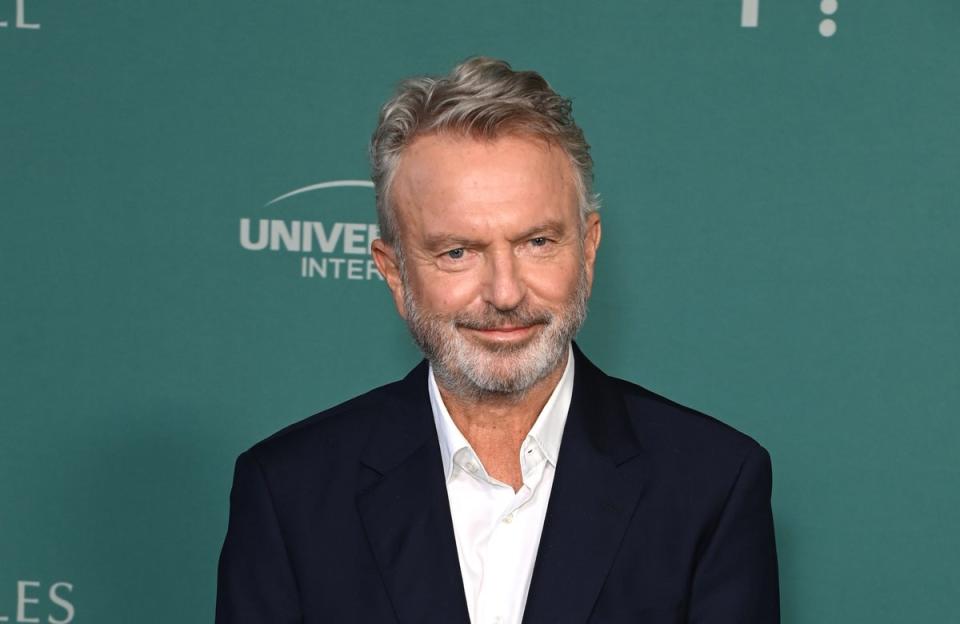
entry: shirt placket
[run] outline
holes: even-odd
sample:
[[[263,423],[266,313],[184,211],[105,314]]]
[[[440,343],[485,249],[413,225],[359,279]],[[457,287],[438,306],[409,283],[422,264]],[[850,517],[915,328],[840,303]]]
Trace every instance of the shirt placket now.
[[[523,610],[523,605],[517,603],[521,595],[517,586],[517,564],[516,553],[521,550],[523,540],[529,537],[529,520],[524,513],[524,505],[531,499],[543,473],[543,457],[538,448],[528,440],[521,450],[521,467],[525,482],[516,493],[501,485],[493,483],[489,485],[511,492],[509,498],[504,497],[504,505],[497,507],[500,511],[490,515],[490,529],[483,569],[483,576],[478,602],[477,624],[518,624]]]

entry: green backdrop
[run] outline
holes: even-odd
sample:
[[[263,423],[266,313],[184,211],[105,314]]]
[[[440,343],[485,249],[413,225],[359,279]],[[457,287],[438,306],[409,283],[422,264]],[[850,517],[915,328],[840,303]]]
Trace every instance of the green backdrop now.
[[[590,318],[579,342],[601,367],[719,418],[756,437],[772,453],[784,623],[956,622],[960,572],[960,5],[953,0],[895,1],[702,0],[411,2],[252,2],[0,0],[0,320],[0,622],[155,623],[212,621],[216,562],[225,527],[233,460],[239,452],[284,425],[401,375],[418,359],[380,281],[365,272],[374,194],[362,185],[321,188],[270,201],[321,182],[368,179],[365,149],[380,104],[403,75],[444,72],[465,56],[487,53],[539,71],[569,97],[594,149],[605,230]],[[298,250],[307,229],[313,250]]]

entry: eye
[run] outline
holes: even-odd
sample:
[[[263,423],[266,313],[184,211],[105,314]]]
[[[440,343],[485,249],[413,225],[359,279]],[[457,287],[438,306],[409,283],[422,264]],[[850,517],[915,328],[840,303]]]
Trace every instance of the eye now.
[[[464,248],[458,248],[447,251],[445,255],[450,258],[456,260],[463,258],[465,252]]]
[[[537,247],[541,247],[546,245],[548,241],[547,237],[537,237],[533,238],[530,242],[533,246]]]

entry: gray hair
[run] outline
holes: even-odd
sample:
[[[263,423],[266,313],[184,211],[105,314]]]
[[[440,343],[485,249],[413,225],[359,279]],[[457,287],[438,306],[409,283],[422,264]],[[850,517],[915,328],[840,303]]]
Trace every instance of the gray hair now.
[[[530,135],[562,148],[569,157],[574,168],[582,222],[599,208],[599,199],[593,192],[592,158],[582,131],[573,119],[571,102],[554,91],[540,74],[532,71],[514,71],[506,61],[483,57],[474,57],[463,62],[444,77],[416,77],[401,82],[394,96],[381,108],[378,125],[369,144],[380,232],[383,241],[396,246],[398,242],[395,211],[389,199],[390,187],[404,149],[417,137],[425,134],[451,132],[476,138],[491,139],[510,134]]]

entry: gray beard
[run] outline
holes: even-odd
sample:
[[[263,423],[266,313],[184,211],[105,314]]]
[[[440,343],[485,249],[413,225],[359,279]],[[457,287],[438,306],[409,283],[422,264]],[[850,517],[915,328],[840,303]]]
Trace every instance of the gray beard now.
[[[435,375],[442,386],[459,397],[473,399],[494,398],[519,400],[530,389],[557,369],[564,360],[570,344],[585,320],[587,311],[588,287],[585,270],[581,266],[576,291],[570,300],[557,315],[543,310],[532,310],[525,303],[506,311],[490,306],[480,314],[461,312],[450,317],[424,313],[412,293],[405,275],[401,275],[403,284],[407,326],[415,342],[431,364]],[[540,325],[541,329],[529,340],[520,344],[484,346],[468,341],[457,328],[487,329],[508,326]]]

